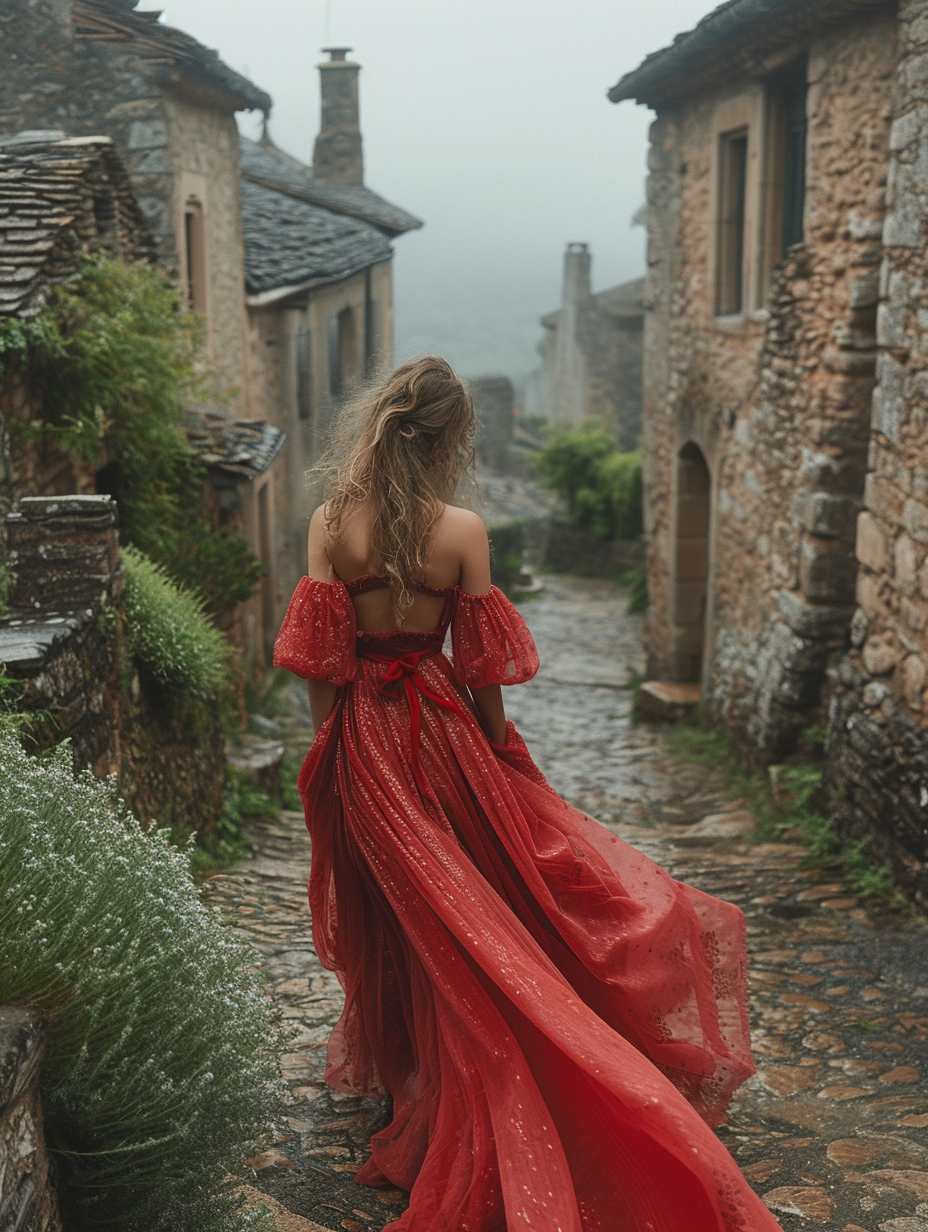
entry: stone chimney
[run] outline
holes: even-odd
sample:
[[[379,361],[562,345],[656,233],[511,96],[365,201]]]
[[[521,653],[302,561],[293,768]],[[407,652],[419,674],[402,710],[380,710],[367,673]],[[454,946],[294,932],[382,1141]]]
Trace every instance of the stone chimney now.
[[[563,303],[564,307],[578,305],[591,297],[591,256],[587,243],[568,243],[564,259]]]
[[[359,117],[358,77],[360,65],[345,58],[352,48],[334,47],[323,49],[331,58],[319,65],[321,89],[321,126],[315,142],[313,158],[313,172],[318,181],[337,184],[363,184],[363,159]]]

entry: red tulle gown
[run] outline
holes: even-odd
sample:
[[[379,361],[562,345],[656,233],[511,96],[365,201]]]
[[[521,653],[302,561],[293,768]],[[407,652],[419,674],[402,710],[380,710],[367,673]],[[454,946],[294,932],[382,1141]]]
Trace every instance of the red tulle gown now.
[[[531,679],[539,664],[533,640],[518,612],[496,588],[481,596],[421,586],[422,593],[446,597],[439,627],[427,633],[357,631],[352,595],[387,584],[369,575],[349,582],[300,581],[277,640],[274,661],[298,675],[340,685],[333,711],[316,735],[298,780],[312,842],[310,897],[316,951],[345,987],[346,1006],[328,1044],[326,1081],[342,1091],[393,1098],[393,1120],[371,1141],[372,1155],[356,1177],[364,1185],[393,1184],[410,1191],[410,1206],[389,1232],[709,1232],[779,1228],[709,1127],[721,1120],[731,1092],[753,1072],[745,1007],[745,933],[740,910],[684,885],[561,798],[548,786],[511,722],[505,744],[490,743],[469,708],[462,685],[514,684]],[[450,625],[452,659],[441,652]]]

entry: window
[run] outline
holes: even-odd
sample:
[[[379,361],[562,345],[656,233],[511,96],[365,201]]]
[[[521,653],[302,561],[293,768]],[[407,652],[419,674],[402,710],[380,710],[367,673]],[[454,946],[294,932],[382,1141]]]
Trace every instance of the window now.
[[[305,326],[305,312],[304,322],[296,337],[296,372],[297,406],[298,417],[302,420],[310,420],[312,408],[311,332]]]
[[[806,177],[806,62],[791,65],[768,81],[766,89],[765,178],[763,209],[763,257],[757,289],[757,306],[762,308],[769,293],[770,275],[792,246],[803,242]]]
[[[206,314],[207,308],[205,234],[202,206],[198,200],[190,198],[185,206],[184,219],[184,260],[187,303],[190,309],[196,312]]]
[[[354,308],[348,307],[328,318],[328,328],[329,389],[333,397],[339,397],[357,374],[357,335]]]
[[[783,144],[783,188],[781,246],[781,256],[791,247],[804,241],[805,172],[806,146],[806,88],[804,84],[785,93],[782,99],[783,120],[785,130]]]
[[[716,315],[730,315],[742,313],[744,305],[744,258],[748,139],[747,128],[720,135],[718,200],[717,270]]]

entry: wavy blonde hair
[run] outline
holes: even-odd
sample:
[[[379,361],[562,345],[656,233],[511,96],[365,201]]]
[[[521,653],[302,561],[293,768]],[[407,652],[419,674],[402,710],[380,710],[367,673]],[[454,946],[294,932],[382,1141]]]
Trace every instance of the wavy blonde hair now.
[[[401,364],[389,377],[360,390],[340,414],[328,463],[329,479],[325,509],[325,532],[337,540],[347,517],[365,503],[373,505],[371,556],[391,585],[394,607],[400,616],[411,606],[414,596],[412,584],[422,580],[434,528],[446,501],[450,500],[464,471],[473,469],[475,416],[469,388],[442,357],[426,354]]]

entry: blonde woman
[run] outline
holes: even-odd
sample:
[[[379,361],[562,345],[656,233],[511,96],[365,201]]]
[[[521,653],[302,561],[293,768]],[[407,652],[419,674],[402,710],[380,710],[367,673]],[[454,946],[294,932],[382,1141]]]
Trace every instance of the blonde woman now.
[[[448,503],[471,456],[475,417],[467,388],[443,359],[426,355],[403,365],[356,406],[326,502],[310,521],[308,575],[298,585],[277,641],[274,661],[307,678],[316,734],[299,779],[312,844],[311,903],[316,953],[343,983],[347,1004],[328,1044],[326,1079],[340,1091],[392,1098],[392,1121],[371,1139],[372,1156],[355,1178],[364,1185],[397,1185],[410,1192],[409,1207],[391,1232],[593,1232],[770,1232],[778,1227],[708,1126],[719,1122],[732,1092],[753,1071],[744,1004],[744,928],[739,910],[685,886],[554,794],[505,715],[500,686],[527,681],[539,667],[534,643],[520,615],[491,583],[487,532],[477,515]],[[451,659],[442,651],[450,628]]]

